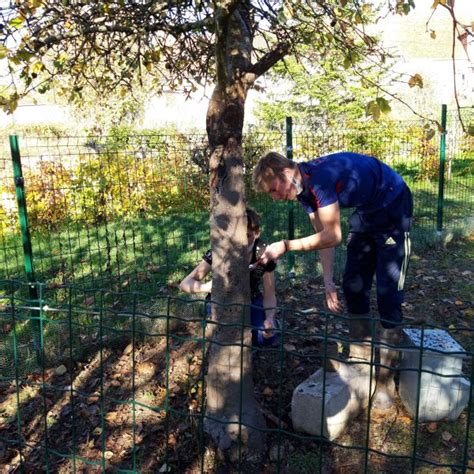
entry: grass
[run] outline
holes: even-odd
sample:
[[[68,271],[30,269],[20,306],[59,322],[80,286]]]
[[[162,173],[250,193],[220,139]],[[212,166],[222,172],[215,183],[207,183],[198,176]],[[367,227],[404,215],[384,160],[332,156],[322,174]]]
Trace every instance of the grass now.
[[[32,245],[36,280],[55,285],[71,283],[88,287],[109,288],[114,291],[138,290],[156,293],[162,285],[173,285],[182,279],[199,260],[209,246],[209,213],[203,210],[183,215],[165,215],[158,219],[138,218],[130,221],[110,222],[94,226],[88,226],[79,222],[57,231],[37,231],[31,228]],[[413,230],[414,247],[419,249],[431,245],[435,239],[438,185],[437,181],[415,180],[409,183],[413,191],[415,204],[415,216]],[[465,221],[466,216],[474,216],[474,211],[468,176],[461,174],[445,184],[445,227],[455,229],[449,231],[446,238],[452,238],[454,232],[461,233],[473,223]],[[288,202],[274,202],[263,196],[249,193],[250,202],[262,215],[262,237],[269,242],[288,236]],[[22,245],[20,234],[0,234],[0,279],[24,278]],[[312,232],[309,220],[300,205],[294,203],[295,237]],[[314,253],[295,254],[296,273],[304,273],[310,268],[314,271]],[[345,250],[341,247],[336,254],[336,275],[342,271]],[[279,273],[286,274],[289,265],[284,258],[278,268]],[[343,233],[348,232],[345,228],[348,210],[343,210]]]

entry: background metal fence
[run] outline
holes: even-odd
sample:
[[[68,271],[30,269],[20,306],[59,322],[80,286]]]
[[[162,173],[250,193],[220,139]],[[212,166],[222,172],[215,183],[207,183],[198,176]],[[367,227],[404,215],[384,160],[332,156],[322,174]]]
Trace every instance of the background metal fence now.
[[[109,137],[44,137],[40,138],[10,137],[11,151],[16,167],[12,168],[11,157],[0,157],[0,278],[20,278],[24,272],[24,250],[14,189],[25,194],[24,204],[28,212],[28,227],[23,230],[23,239],[31,238],[31,258],[37,280],[59,284],[68,283],[142,289],[146,282],[161,285],[177,281],[198,260],[208,246],[208,195],[206,141],[204,135],[175,135],[150,134],[134,136],[119,132]],[[245,166],[248,182],[247,199],[263,216],[263,237],[270,242],[293,233],[298,236],[310,231],[309,222],[301,207],[292,204],[273,202],[250,188],[250,172],[258,157],[265,151],[273,149],[289,154],[297,161],[339,150],[352,150],[377,156],[401,173],[413,191],[415,203],[413,234],[415,250],[435,240],[436,232],[447,234],[461,232],[471,226],[474,215],[473,138],[462,134],[454,117],[448,121],[446,136],[415,122],[383,124],[368,123],[356,124],[350,129],[310,130],[287,121],[286,128],[264,132],[247,131],[244,142]],[[309,267],[314,271],[314,258],[307,254],[298,254],[290,264],[300,275]],[[341,268],[343,251],[338,251],[339,263],[336,272]]]
[[[167,472],[206,471],[211,462],[202,427],[205,414],[204,360],[209,341],[204,334],[203,301],[172,298],[173,288],[209,247],[206,136],[150,133],[131,136],[120,131],[109,137],[10,137],[11,156],[0,156],[0,369],[0,461],[13,450],[8,462],[28,473],[40,466],[50,472],[116,469],[120,471]],[[375,155],[399,171],[411,187],[415,201],[414,243],[416,252],[440,238],[445,239],[471,228],[474,216],[473,139],[462,134],[454,117],[448,117],[446,135],[416,122],[392,124],[359,123],[348,129],[307,129],[288,120],[285,126],[264,132],[248,130],[243,141],[248,200],[262,215],[264,240],[271,241],[291,235],[300,236],[312,230],[304,212],[294,203],[273,202],[250,188],[250,172],[261,153],[274,148],[298,161],[344,149]],[[322,312],[306,313],[280,308],[282,323],[280,345],[258,353],[256,364],[273,375],[259,385],[261,402],[272,401],[267,416],[270,457],[280,472],[315,472],[329,470],[336,457],[342,465],[351,455],[365,472],[372,466],[396,468],[400,472],[438,466],[460,471],[469,469],[472,456],[472,328],[449,328],[455,338],[466,342],[462,370],[471,381],[468,406],[455,425],[463,448],[447,455],[443,464],[430,458],[430,434],[421,424],[418,416],[394,433],[390,427],[381,435],[370,416],[345,438],[330,442],[321,435],[296,434],[289,426],[289,407],[294,384],[287,374],[301,369],[300,378],[325,364],[330,344],[348,345],[348,334],[334,335],[334,328],[346,325],[343,319]],[[278,270],[285,278],[290,270],[299,277],[318,271],[314,254],[292,255]],[[342,268],[344,251],[339,248],[336,272]],[[311,321],[311,328],[298,326],[301,319]],[[415,371],[420,380],[426,370],[421,366]],[[123,452],[119,457],[113,450],[119,444]],[[147,439],[155,439],[151,455]]]

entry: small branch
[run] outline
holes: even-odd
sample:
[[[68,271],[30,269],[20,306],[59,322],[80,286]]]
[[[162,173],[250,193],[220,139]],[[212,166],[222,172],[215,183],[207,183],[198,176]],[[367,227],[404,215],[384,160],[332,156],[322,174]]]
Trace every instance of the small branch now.
[[[463,27],[468,34],[472,34],[466,27],[461,25],[457,19],[452,5],[440,3],[440,5],[446,9],[449,13],[452,19],[452,44],[451,57],[453,73],[453,86],[454,96],[456,104],[458,117],[463,131],[466,134],[467,130],[461,114],[461,106],[459,100],[457,87],[456,68],[456,59],[455,55],[456,47],[457,33],[457,29],[458,25]]]
[[[405,106],[416,116],[424,120],[427,120],[435,124],[439,127],[441,126],[437,120],[426,117],[419,113],[415,111],[415,109],[402,99],[395,94],[390,92],[386,89],[373,81],[354,68],[354,73],[360,77],[361,77],[367,82],[389,96]]]

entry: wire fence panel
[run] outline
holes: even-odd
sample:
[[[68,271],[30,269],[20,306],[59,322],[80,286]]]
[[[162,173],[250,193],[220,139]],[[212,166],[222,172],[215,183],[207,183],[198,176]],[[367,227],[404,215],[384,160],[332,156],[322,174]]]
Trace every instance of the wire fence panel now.
[[[112,290],[149,289],[154,293],[164,285],[176,283],[198,261],[209,245],[209,199],[206,136],[196,134],[149,134],[132,136],[118,132],[108,137],[19,137],[19,148],[23,173],[21,180],[25,192],[36,279],[54,284],[71,283],[107,287]],[[293,157],[298,162],[323,154],[343,150],[352,150],[377,156],[401,173],[413,191],[415,207],[413,234],[415,249],[435,241],[437,227],[439,182],[440,142],[437,132],[417,122],[390,124],[366,122],[341,129],[309,128],[296,124],[293,131]],[[446,146],[446,167],[442,208],[445,234],[461,233],[471,227],[474,214],[473,139],[462,133],[457,120],[449,116]],[[311,232],[309,221],[300,206],[294,205],[294,222],[289,222],[288,203],[274,202],[251,189],[251,172],[258,158],[269,149],[286,153],[285,129],[278,129],[262,132],[250,128],[244,138],[244,163],[248,202],[262,214],[263,238],[268,241],[284,238],[293,227],[296,238]],[[10,158],[2,157],[0,163],[0,277],[17,279],[23,275],[24,257],[15,192],[20,180],[13,178]],[[315,268],[314,253],[295,254],[295,268],[297,276]],[[336,274],[340,273],[344,263],[344,247],[337,250]],[[288,268],[285,264],[279,266],[279,273]]]
[[[102,289],[86,290],[71,286],[56,288],[37,283],[38,302],[29,300],[28,284],[16,281],[1,281],[0,286],[0,324],[9,326],[0,344],[0,443],[3,466],[28,472],[104,472],[110,470],[125,472],[214,472],[219,460],[204,430],[206,417],[206,369],[208,349],[214,338],[206,334],[206,326],[220,324],[205,317],[204,301],[192,301],[133,292],[113,292]],[[335,392],[333,365],[345,360],[342,348],[354,342],[348,335],[346,319],[315,310],[302,312],[280,307],[278,344],[253,350],[253,368],[261,376],[255,380],[255,394],[266,420],[266,466],[274,472],[325,472],[343,468],[360,472],[404,472],[438,468],[464,472],[472,465],[473,405],[472,329],[452,327],[451,333],[466,346],[430,346],[427,335],[438,328],[425,324],[418,328],[419,347],[414,347],[408,339],[399,346],[408,362],[400,371],[400,393],[405,382],[405,406],[389,417],[376,415],[367,399],[359,416],[344,422],[349,400],[341,391],[339,403],[328,403]],[[314,421],[314,406],[306,411],[304,419],[313,419],[312,431],[294,429],[297,408],[295,401],[301,381],[312,374],[311,384],[318,385],[323,407],[320,424]],[[455,419],[447,430],[435,438],[425,416],[437,417],[430,411],[436,404],[441,411],[443,399],[450,407],[443,417],[454,414]],[[246,472],[246,454],[242,451],[232,465],[235,472]],[[345,426],[341,434],[334,438],[329,435],[339,414]],[[38,320],[40,325],[38,344],[29,329]],[[456,450],[452,449],[448,436],[457,437]],[[453,408],[463,396],[459,414]],[[371,385],[373,375],[367,375],[366,383]],[[405,327],[408,337],[414,331]],[[353,371],[349,363],[344,370]],[[373,344],[373,352],[381,347]]]

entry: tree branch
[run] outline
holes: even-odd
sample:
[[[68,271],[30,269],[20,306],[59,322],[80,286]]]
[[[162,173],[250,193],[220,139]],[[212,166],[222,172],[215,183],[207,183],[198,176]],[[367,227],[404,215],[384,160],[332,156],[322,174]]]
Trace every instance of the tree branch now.
[[[289,54],[290,50],[290,44],[287,42],[281,42],[276,45],[274,49],[265,54],[257,63],[253,64],[248,73],[255,75],[254,80],[265,73],[275,65],[279,61]]]

